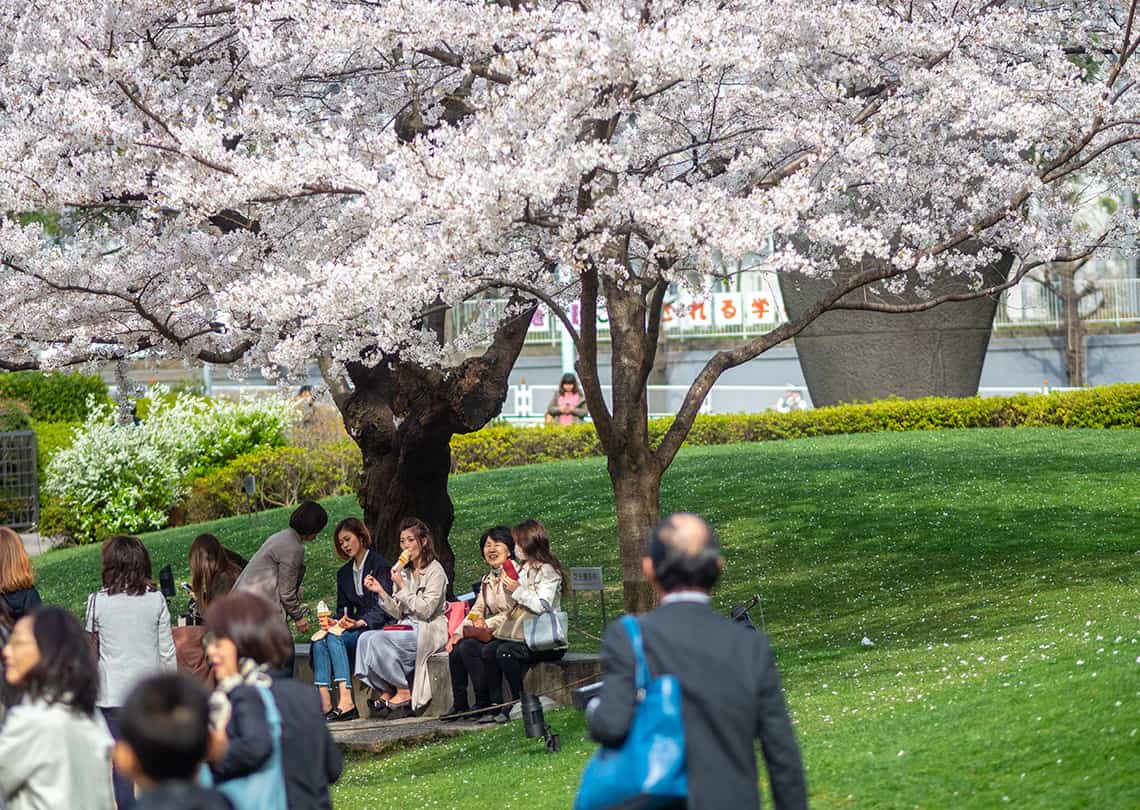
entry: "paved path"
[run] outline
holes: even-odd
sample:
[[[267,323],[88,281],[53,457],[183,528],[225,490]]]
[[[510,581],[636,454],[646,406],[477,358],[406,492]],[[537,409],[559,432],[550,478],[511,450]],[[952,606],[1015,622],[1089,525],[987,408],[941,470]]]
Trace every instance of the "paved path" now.
[[[376,753],[383,753],[409,742],[424,743],[437,739],[448,737],[467,731],[495,728],[495,725],[480,725],[470,722],[441,723],[438,719],[406,718],[398,720],[385,721],[364,719],[330,724],[333,738],[342,747]]]
[[[25,548],[29,556],[35,556],[51,549],[53,545],[50,538],[45,538],[38,534],[21,534],[20,536],[24,543]]]

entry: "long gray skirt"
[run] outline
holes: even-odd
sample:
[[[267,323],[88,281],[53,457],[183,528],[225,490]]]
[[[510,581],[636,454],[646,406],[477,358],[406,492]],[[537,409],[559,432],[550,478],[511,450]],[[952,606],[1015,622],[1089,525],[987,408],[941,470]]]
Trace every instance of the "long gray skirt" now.
[[[367,631],[359,636],[355,656],[355,673],[370,686],[383,692],[410,688],[412,674],[415,666],[418,635],[418,627],[414,626],[412,630],[387,630]]]

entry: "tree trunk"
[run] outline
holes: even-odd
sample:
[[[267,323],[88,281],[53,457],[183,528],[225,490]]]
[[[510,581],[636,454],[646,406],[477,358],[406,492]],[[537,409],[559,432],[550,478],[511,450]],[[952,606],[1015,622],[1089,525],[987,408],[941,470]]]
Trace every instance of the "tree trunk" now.
[[[1071,387],[1080,387],[1084,385],[1085,372],[1084,353],[1084,322],[1079,312],[1080,296],[1076,290],[1076,267],[1064,267],[1059,272],[1065,334],[1065,348],[1064,353],[1067,383]]]
[[[377,550],[393,563],[399,555],[399,524],[405,517],[417,517],[431,528],[439,560],[452,580],[454,576],[454,555],[448,540],[454,516],[454,509],[447,488],[452,430],[448,413],[434,401],[439,389],[426,385],[421,388],[416,402],[409,405],[412,414],[399,421],[394,415],[390,393],[415,386],[414,378],[422,378],[422,370],[407,364],[396,363],[390,373],[381,376],[395,378],[391,389],[358,373],[352,374],[357,385],[344,410],[345,423],[361,450],[363,467],[358,489],[358,498]]]
[[[450,437],[479,429],[500,413],[511,369],[524,341],[534,308],[533,303],[502,324],[486,352],[447,369],[427,368],[390,355],[373,367],[351,362],[347,368],[352,388],[332,380],[329,385],[348,431],[362,452],[363,475],[358,487],[358,498],[377,549],[392,562],[399,556],[398,524],[406,517],[417,517],[430,527],[438,556],[449,578],[449,597],[454,596],[454,555],[448,539],[455,512],[447,488],[451,465]]]
[[[660,476],[651,460],[622,455],[609,457],[608,468],[615,497],[625,610],[631,613],[641,613],[652,609],[656,604],[656,595],[644,578],[641,565],[645,552],[649,531],[660,519],[659,493],[660,489]]]

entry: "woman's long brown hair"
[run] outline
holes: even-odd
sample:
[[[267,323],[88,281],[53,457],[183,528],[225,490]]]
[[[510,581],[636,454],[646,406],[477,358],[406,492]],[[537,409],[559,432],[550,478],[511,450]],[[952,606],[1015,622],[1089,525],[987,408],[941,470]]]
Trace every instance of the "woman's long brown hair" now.
[[[145,545],[136,537],[125,535],[115,535],[106,539],[102,545],[102,583],[109,596],[121,593],[133,596],[139,596],[156,589],[153,581],[151,561]]]
[[[9,593],[33,587],[34,583],[34,572],[20,536],[12,529],[6,526],[0,526],[0,593]]]
[[[217,581],[220,575],[229,572],[235,581],[241,570],[229,558],[217,537],[211,534],[205,533],[195,538],[189,550],[189,562],[191,574],[191,587],[197,596],[200,606],[203,611],[214,598]]]
[[[569,593],[570,583],[568,574],[556,555],[551,550],[549,537],[544,525],[536,519],[530,519],[519,524],[512,529],[516,547],[522,551],[526,558],[524,565],[534,562],[549,564],[558,572],[562,580],[562,590],[563,594]]]

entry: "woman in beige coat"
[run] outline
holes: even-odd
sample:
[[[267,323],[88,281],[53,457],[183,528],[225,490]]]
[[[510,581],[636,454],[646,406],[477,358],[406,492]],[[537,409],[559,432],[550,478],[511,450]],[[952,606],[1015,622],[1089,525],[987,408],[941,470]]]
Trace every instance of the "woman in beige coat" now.
[[[390,597],[377,580],[369,575],[363,585],[378,596],[381,604],[390,615],[397,617],[397,622],[384,629],[362,633],[357,642],[355,672],[370,686],[380,692],[383,705],[373,705],[374,716],[384,719],[396,719],[409,716],[427,704],[432,698],[427,662],[429,657],[445,648],[448,640],[445,596],[448,583],[446,573],[437,559],[430,529],[419,519],[407,518],[400,525],[401,556],[392,571],[393,592]]]

